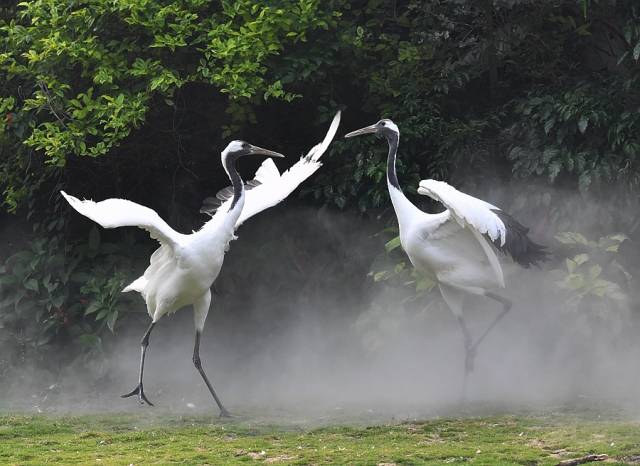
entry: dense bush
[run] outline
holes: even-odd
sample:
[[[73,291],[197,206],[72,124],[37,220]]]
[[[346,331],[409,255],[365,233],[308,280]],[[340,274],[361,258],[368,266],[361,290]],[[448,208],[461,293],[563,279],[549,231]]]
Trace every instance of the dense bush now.
[[[180,229],[196,228],[199,202],[227,182],[216,155],[229,138],[241,137],[292,154],[306,150],[337,107],[345,108],[343,130],[355,129],[387,116],[398,122],[402,132],[398,169],[401,182],[411,197],[420,178],[442,178],[481,194],[492,184],[505,188],[491,193],[499,196],[515,183],[520,194],[495,200],[518,215],[535,214],[534,232],[551,239],[555,232],[590,226],[566,213],[591,203],[597,210],[598,235],[624,230],[632,244],[640,239],[640,218],[637,207],[640,176],[640,11],[634,0],[566,0],[555,2],[524,0],[450,1],[318,0],[239,1],[171,0],[33,0],[0,7],[0,187],[5,210],[36,228],[16,255],[1,257],[0,278],[5,283],[1,306],[5,328],[17,335],[27,315],[41,323],[29,341],[75,340],[113,326],[117,319],[116,292],[132,265],[106,242],[97,250],[84,222],[50,203],[61,187],[88,197],[122,196],[149,205]],[[386,144],[371,138],[336,140],[322,170],[301,189],[307,202],[360,212],[383,228],[393,223],[385,183]],[[428,292],[430,283],[412,273],[398,250],[392,250],[391,266],[372,267],[377,280],[409,282],[414,296]],[[89,263],[99,267],[90,276],[81,274]],[[573,193],[572,202],[565,202],[567,189]]]

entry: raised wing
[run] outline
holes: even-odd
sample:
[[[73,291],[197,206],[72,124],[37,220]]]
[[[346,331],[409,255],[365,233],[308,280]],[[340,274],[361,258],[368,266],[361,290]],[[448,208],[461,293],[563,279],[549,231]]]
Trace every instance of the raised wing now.
[[[494,211],[501,210],[493,205],[459,191],[445,182],[430,179],[420,181],[418,190],[419,194],[426,195],[442,203],[449,211],[452,217],[461,227],[470,229],[480,245],[497,277],[500,284],[504,287],[504,279],[502,269],[495,253],[485,238],[485,235],[499,248],[505,245],[506,228],[503,222]]]
[[[501,219],[494,211],[501,211],[498,207],[459,191],[445,182],[433,180],[422,180],[419,185],[418,194],[426,195],[440,202],[447,207],[458,224],[463,227],[468,227],[483,235],[487,235],[498,246],[504,246],[506,239],[506,229],[505,225]]]
[[[162,245],[166,245],[172,248],[179,242],[181,235],[166,224],[155,211],[149,208],[127,200],[112,198],[97,203],[91,200],[81,200],[62,191],[62,195],[73,208],[81,214],[106,228],[113,228],[127,226],[135,226],[147,230],[151,237],[159,241]]]
[[[235,225],[237,229],[244,221],[262,211],[279,203],[287,197],[304,181],[321,167],[320,157],[324,154],[334,137],[340,122],[340,112],[337,112],[323,141],[315,146],[295,164],[281,175],[272,159],[266,159],[256,172],[255,179],[247,183],[252,188],[245,191],[245,202],[242,212]],[[201,212],[213,215],[215,210],[210,208],[216,204],[210,197],[204,200]],[[226,211],[232,200],[228,199],[223,202],[221,206],[217,207],[217,211]]]
[[[494,246],[501,252],[510,255],[517,263],[526,268],[548,259],[549,254],[545,247],[532,241],[528,235],[529,229],[525,227],[503,210],[486,202],[461,192],[444,182],[432,180],[422,180],[417,191],[443,203],[449,210],[457,222],[463,227],[470,227],[479,241],[493,265],[493,251],[484,239],[489,238]]]

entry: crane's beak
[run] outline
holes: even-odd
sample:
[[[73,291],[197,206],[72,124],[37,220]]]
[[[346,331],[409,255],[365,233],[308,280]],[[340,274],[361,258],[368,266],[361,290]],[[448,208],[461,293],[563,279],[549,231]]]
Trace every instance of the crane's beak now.
[[[349,133],[344,136],[345,138],[349,138],[365,134],[373,133],[377,133],[378,127],[374,124],[354,131]]]
[[[283,154],[266,149],[251,145],[251,146],[248,151],[249,156],[250,155],[265,155],[271,157],[284,157],[284,155]]]

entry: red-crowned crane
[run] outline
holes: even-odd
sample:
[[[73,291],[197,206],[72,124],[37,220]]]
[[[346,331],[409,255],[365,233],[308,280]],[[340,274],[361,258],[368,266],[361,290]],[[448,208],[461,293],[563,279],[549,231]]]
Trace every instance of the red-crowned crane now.
[[[108,199],[97,203],[89,200],[82,201],[63,192],[63,196],[76,211],[106,228],[134,226],[147,230],[161,245],[151,256],[149,268],[142,275],[122,291],[138,291],[144,299],[152,321],[142,338],[138,385],[133,390],[121,397],[137,395],[141,403],[152,404],[145,395],[143,387],[143,376],[145,357],[151,331],[161,317],[191,304],[194,311],[195,337],[193,361],[219,408],[221,416],[229,416],[202,367],[199,352],[200,340],[211,301],[210,288],[220,272],[225,254],[231,240],[235,239],[235,230],[248,218],[282,201],[300,184],[321,166],[319,159],[326,150],[334,136],[341,116],[338,111],[323,142],[315,146],[291,168],[281,175],[271,159],[267,159],[256,173],[256,179],[249,182],[247,190],[236,168],[237,159],[247,155],[265,155],[271,157],[283,157],[281,154],[255,146],[243,141],[231,141],[221,154],[222,164],[232,184],[230,188],[221,191],[217,197],[223,201],[210,220],[198,231],[191,234],[182,234],[175,231],[151,209],[124,199]]]
[[[418,192],[442,203],[447,209],[437,215],[423,212],[408,200],[403,193],[397,178],[395,165],[399,140],[399,129],[390,119],[383,119],[373,125],[348,133],[345,138],[371,133],[386,137],[389,147],[387,166],[387,186],[398,221],[401,244],[414,267],[436,281],[444,300],[457,319],[464,338],[465,348],[465,379],[472,370],[477,347],[512,306],[511,301],[493,291],[505,287],[502,269],[493,248],[510,255],[520,265],[527,267],[545,259],[547,255],[545,248],[535,243],[527,236],[528,230],[507,213],[493,205],[461,192],[444,182],[430,179],[420,181]],[[463,318],[463,302],[466,295],[480,295],[493,299],[502,305],[502,310],[482,335],[474,343]]]

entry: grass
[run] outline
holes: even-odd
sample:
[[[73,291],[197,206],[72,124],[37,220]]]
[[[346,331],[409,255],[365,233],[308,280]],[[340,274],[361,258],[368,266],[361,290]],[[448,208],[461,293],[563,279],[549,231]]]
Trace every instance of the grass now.
[[[607,464],[640,464],[640,423],[617,419],[602,419],[592,414],[581,416],[573,413],[517,416],[507,415],[435,420],[368,426],[361,425],[314,427],[303,427],[293,424],[270,425],[256,420],[237,418],[227,421],[202,417],[160,416],[143,413],[139,414],[63,416],[14,414],[0,415],[0,464],[38,465],[49,464],[139,465],[146,464],[352,464],[359,465],[472,463],[478,465],[554,465],[563,460],[594,454],[608,454]]]

